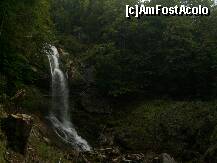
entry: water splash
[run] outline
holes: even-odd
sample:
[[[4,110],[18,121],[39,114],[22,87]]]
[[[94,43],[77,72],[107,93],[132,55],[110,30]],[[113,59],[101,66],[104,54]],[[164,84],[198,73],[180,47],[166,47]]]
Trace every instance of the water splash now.
[[[54,46],[50,46],[51,51],[52,52],[47,54],[49,61],[52,78],[52,109],[50,112],[49,120],[50,120],[53,126],[54,132],[66,143],[70,144],[78,150],[86,151],[90,151],[91,149],[86,140],[79,136],[73,126],[70,119],[70,116],[68,116],[69,110],[68,95],[69,93],[66,79],[64,73],[61,71],[59,61],[59,54],[57,48]]]

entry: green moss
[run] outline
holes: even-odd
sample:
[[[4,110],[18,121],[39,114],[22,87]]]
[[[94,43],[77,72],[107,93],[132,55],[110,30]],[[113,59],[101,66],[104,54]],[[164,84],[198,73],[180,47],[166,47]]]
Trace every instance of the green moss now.
[[[22,108],[23,109],[28,112],[35,113],[46,114],[48,111],[48,107],[49,109],[51,105],[50,103],[50,99],[43,94],[38,88],[34,87],[27,87],[27,85],[24,89],[26,90],[26,96],[24,98],[18,105],[20,105]]]
[[[37,156],[37,160],[39,160],[39,162],[53,162],[51,163],[59,162],[60,160],[65,163],[68,163],[68,160],[65,159],[65,153],[66,153],[65,149],[61,149],[56,147],[49,143],[45,142],[46,141],[42,138],[41,131],[40,131],[34,127],[33,127],[31,135],[30,133],[29,141],[29,145],[33,150],[34,151],[29,151],[28,154],[29,158],[26,160],[31,161],[32,161],[31,158],[32,152]],[[34,159],[33,161],[35,161]]]
[[[40,143],[38,142],[36,149],[38,155],[40,159],[46,162],[58,162],[59,160],[63,160],[64,156],[63,153],[62,153],[56,149],[44,143]],[[65,161],[66,163],[66,160]]]
[[[195,159],[198,160],[203,157],[207,150],[211,147],[213,142],[210,139],[213,134],[214,130],[217,125],[217,102],[208,102],[194,101],[190,102],[184,101],[144,101],[139,103],[135,103],[121,109],[116,113],[110,123],[115,126],[115,130],[117,139],[117,143],[121,145],[125,149],[133,151],[142,151],[144,152],[150,150],[156,152],[167,152],[182,160],[187,161]]]

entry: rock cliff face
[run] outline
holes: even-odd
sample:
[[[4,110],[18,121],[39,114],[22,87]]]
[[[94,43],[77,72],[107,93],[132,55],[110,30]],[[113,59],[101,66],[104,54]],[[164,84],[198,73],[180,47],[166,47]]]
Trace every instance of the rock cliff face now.
[[[175,163],[173,158],[167,154],[163,154],[159,155],[151,153],[147,154],[139,153],[124,153],[117,147],[113,143],[112,137],[108,139],[111,135],[112,131],[105,129],[104,133],[104,138],[106,137],[102,143],[100,148],[96,148],[89,152],[79,152],[72,149],[67,148],[63,148],[57,145],[54,140],[49,133],[49,127],[36,116],[29,116],[25,114],[15,114],[8,115],[3,111],[1,109],[0,119],[1,123],[0,134],[0,162],[3,163],[10,162],[8,163],[40,162],[44,162],[77,163],[88,163],[92,162],[96,163],[100,162],[117,163],[151,163],[155,162],[166,163]]]
[[[7,138],[7,147],[12,149],[14,151],[23,154],[26,152],[26,147],[31,130],[33,122],[33,121],[32,117],[25,114],[15,114],[17,115],[12,114],[2,120],[2,122],[1,126]]]
[[[64,70],[65,68],[66,75],[68,78],[69,85],[71,97],[71,102],[77,103],[83,109],[88,113],[105,114],[111,114],[112,110],[111,102],[106,98],[101,95],[95,86],[94,72],[94,68],[80,63],[74,59],[70,58],[71,57],[67,53],[62,50],[61,49],[61,54],[63,62]],[[76,108],[72,108],[75,109],[76,111]]]

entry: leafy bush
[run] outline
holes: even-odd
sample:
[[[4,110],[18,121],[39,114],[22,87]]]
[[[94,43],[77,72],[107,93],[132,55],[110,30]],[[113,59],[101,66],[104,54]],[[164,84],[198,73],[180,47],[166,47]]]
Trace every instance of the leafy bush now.
[[[216,133],[217,119],[216,121],[217,113],[217,106],[216,102],[179,102],[157,101],[147,102],[147,101],[136,106],[129,105],[127,110],[125,112],[119,112],[119,117],[123,117],[112,122],[116,126],[117,138],[117,143],[120,143],[125,149],[146,151],[163,152],[169,153],[183,161],[198,160],[203,159],[206,155],[212,161],[217,158],[215,154],[216,150]]]

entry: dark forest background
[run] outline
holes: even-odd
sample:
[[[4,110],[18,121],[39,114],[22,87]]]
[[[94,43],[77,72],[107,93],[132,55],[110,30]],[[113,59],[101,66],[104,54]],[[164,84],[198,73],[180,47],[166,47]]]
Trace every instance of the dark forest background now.
[[[48,99],[50,87],[50,72],[45,50],[47,44],[55,45],[60,50],[62,61],[62,68],[68,73],[69,85],[73,106],[78,109],[84,109],[82,113],[77,112],[73,114],[74,124],[80,128],[80,132],[93,144],[97,144],[95,139],[102,128],[100,124],[108,126],[113,129],[117,138],[115,142],[125,150],[136,151],[166,151],[183,161],[207,159],[215,162],[217,150],[216,143],[217,105],[217,8],[212,0],[152,0],[144,5],[151,6],[158,4],[165,6],[183,5],[194,6],[200,5],[209,7],[211,12],[210,16],[166,16],[144,17],[140,19],[125,19],[125,4],[133,5],[140,2],[133,0],[11,0],[0,0],[0,99],[7,111],[20,111],[44,116],[48,111],[49,104]],[[99,114],[105,111],[85,109],[94,102],[93,108],[102,108],[107,104],[112,112],[108,111],[109,116]],[[19,90],[26,90],[26,98],[13,101],[14,97]],[[94,98],[82,105],[83,92]],[[105,100],[103,104],[99,103]]]
[[[43,63],[40,59],[44,59],[43,50],[44,43],[56,43],[69,52],[71,56],[84,63],[89,67],[93,66],[97,87],[103,94],[113,96],[123,96],[132,94],[159,95],[169,95],[172,97],[216,97],[217,80],[216,73],[217,49],[216,45],[217,37],[216,25],[217,21],[217,12],[213,2],[208,0],[204,1],[197,0],[179,1],[178,0],[168,1],[152,0],[148,5],[161,4],[165,6],[171,6],[183,4],[194,6],[200,5],[209,6],[211,12],[210,16],[186,16],[179,17],[175,16],[163,17],[143,17],[140,19],[133,19],[129,20],[125,18],[125,4],[136,4],[135,0],[118,1],[114,0],[96,1],[87,0],[77,1],[73,0],[33,1],[27,1],[23,0],[18,2],[12,1],[1,1],[1,79],[1,88],[5,85],[11,86],[12,90],[7,89],[9,94],[21,84],[30,84],[39,77],[36,73],[34,77],[33,66],[43,68]]]

